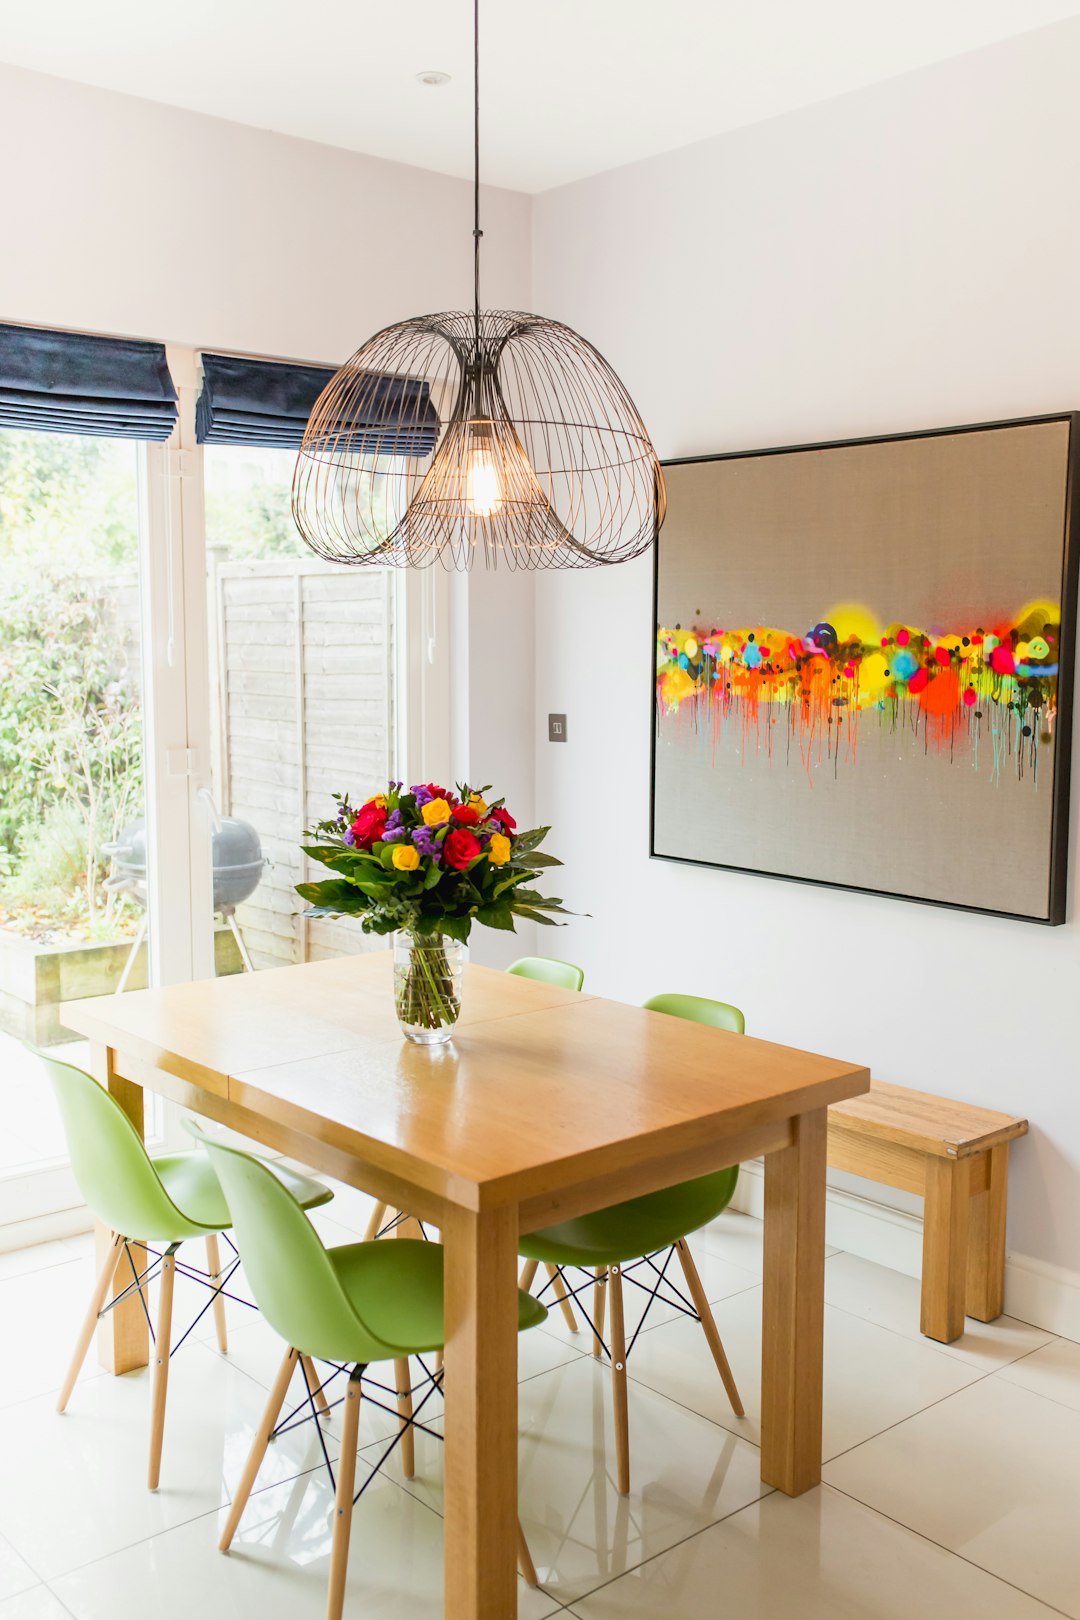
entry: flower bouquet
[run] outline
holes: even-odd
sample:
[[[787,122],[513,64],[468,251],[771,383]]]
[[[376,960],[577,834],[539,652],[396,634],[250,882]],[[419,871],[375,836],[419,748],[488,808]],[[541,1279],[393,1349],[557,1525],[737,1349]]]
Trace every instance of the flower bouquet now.
[[[545,827],[520,832],[502,799],[488,800],[489,789],[459,784],[456,793],[432,783],[406,787],[391,781],[386,789],[354,809],[346,796],[336,795],[338,815],[311,828],[303,853],[331,870],[331,878],[297,885],[299,895],[311,903],[308,916],[359,916],[364,932],[395,935],[394,987],[398,1019],[407,1037],[429,1045],[450,1039],[459,1014],[463,950],[474,920],[491,928],[514,930],[515,916],[552,926],[557,914],[568,915],[560,900],[544,898],[531,884],[541,869],[562,864],[539,848],[550,829]]]

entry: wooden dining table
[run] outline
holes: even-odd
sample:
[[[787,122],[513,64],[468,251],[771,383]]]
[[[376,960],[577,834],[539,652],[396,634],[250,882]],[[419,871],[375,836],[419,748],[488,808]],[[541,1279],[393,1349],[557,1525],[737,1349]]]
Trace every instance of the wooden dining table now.
[[[155,1092],[439,1228],[445,1248],[445,1613],[449,1620],[504,1620],[516,1613],[517,1403],[517,1284],[519,1234],[763,1154],[765,1186],[760,1446],[762,1480],[793,1496],[820,1481],[821,1457],[826,1119],[827,1105],[868,1090],[869,1072],[861,1066],[476,966],[465,968],[460,1021],[451,1044],[428,1049],[403,1039],[393,1010],[391,955],[380,952],[82,1001],[65,1007],[64,1024],[90,1039],[93,1070],[143,1132],[145,1089]],[[146,1319],[134,1297],[103,1318],[98,1349],[107,1368],[119,1373],[147,1363]]]

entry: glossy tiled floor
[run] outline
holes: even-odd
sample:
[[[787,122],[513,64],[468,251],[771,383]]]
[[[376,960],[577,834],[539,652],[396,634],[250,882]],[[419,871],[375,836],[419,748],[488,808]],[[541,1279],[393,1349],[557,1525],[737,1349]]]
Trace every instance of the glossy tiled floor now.
[[[630,1359],[633,1493],[623,1500],[611,1484],[612,1426],[606,1374],[558,1318],[521,1339],[521,1515],[544,1588],[518,1591],[520,1620],[562,1614],[584,1620],[694,1620],[719,1612],[757,1620],[1034,1620],[1057,1613],[1080,1618],[1080,1346],[1006,1318],[944,1348],[919,1337],[917,1283],[839,1252],[827,1259],[826,1483],[794,1502],[762,1488],[757,1471],[761,1228],[731,1213],[695,1240],[700,1269],[746,1403],[746,1419],[731,1416],[698,1327],[669,1308],[651,1315]],[[219,1525],[281,1352],[268,1328],[243,1307],[230,1307],[231,1354],[220,1357],[207,1316],[172,1368],[162,1490],[151,1496],[144,1487],[148,1384],[145,1372],[115,1380],[90,1362],[65,1418],[54,1414],[55,1391],[92,1276],[90,1241],[77,1238],[0,1259],[0,1620],[250,1620],[322,1620],[333,1500],[310,1425],[275,1442],[229,1558],[216,1552]],[[437,1620],[441,1613],[441,1445],[420,1435],[415,1480],[404,1482],[395,1456],[359,1501],[354,1526],[346,1611],[369,1620]],[[368,1202],[346,1189],[318,1220],[327,1241],[350,1241],[366,1225]],[[362,1423],[361,1481],[391,1429],[388,1418],[369,1407]],[[178,1313],[192,1292],[178,1287]]]

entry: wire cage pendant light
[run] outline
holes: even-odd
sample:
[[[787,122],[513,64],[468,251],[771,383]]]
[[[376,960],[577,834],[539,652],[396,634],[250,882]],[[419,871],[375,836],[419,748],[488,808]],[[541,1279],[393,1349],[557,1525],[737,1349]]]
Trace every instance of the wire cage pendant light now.
[[[664,481],[648,432],[624,384],[595,348],[567,325],[534,314],[479,307],[479,0],[474,0],[474,308],[410,318],[373,335],[333,376],[312,410],[297,460],[292,495],[294,521],[308,546],[326,560],[352,565],[469,568],[477,562],[514,569],[585,568],[630,560],[652,545],[665,513]]]

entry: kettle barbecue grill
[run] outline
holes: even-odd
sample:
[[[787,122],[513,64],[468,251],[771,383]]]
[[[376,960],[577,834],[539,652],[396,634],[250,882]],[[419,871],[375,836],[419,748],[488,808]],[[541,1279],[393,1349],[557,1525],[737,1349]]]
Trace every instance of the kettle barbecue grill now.
[[[245,971],[253,971],[253,965],[235,917],[235,908],[253,894],[261,881],[267,862],[263,854],[258,830],[251,824],[238,818],[218,816],[215,810],[212,840],[213,879],[213,907],[234,934]],[[143,909],[143,915],[117,988],[117,995],[125,989],[139,949],[147,934],[147,837],[145,821],[140,818],[127,826],[116,841],[103,847],[113,862],[104,886],[110,893],[130,895]]]

